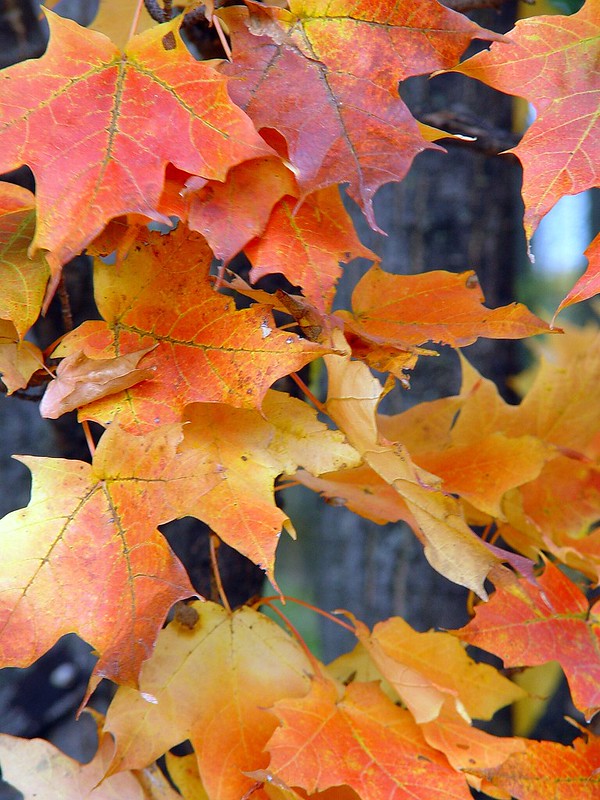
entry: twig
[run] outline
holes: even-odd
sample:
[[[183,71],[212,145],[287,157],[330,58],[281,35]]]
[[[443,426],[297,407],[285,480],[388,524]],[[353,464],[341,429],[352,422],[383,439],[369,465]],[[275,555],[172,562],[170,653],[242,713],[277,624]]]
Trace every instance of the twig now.
[[[147,11],[152,18],[157,22],[162,23],[164,20],[163,13],[163,9],[157,1],[158,0],[143,0]]]
[[[74,327],[72,312],[68,293],[64,279],[64,275],[61,275],[57,289],[61,310],[63,325],[65,333],[72,331]]]
[[[81,424],[83,429],[87,445],[91,456],[94,457],[96,447],[92,436],[88,421],[84,420]]]

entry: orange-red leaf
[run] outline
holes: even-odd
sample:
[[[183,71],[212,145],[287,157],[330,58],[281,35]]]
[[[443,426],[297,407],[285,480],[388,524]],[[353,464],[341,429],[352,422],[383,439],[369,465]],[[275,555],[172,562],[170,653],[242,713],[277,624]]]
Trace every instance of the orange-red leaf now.
[[[28,256],[27,251],[34,234],[35,224],[35,198],[33,194],[22,187],[0,181],[0,318],[12,321],[21,339],[36,320],[39,314],[49,273],[47,262],[43,254],[37,254],[32,260]]]
[[[493,310],[482,306],[484,299],[478,280],[472,271],[459,274],[442,271],[433,271],[421,274],[400,276],[385,272],[375,264],[357,284],[352,295],[352,313],[346,311],[338,312],[351,332],[360,337],[363,333],[385,344],[394,345],[401,349],[431,341],[459,347],[471,344],[479,337],[513,339],[548,332],[550,326],[517,303]]]
[[[249,278],[254,282],[265,275],[277,272],[284,274],[291,284],[300,286],[305,297],[321,312],[330,311],[335,285],[342,272],[340,262],[346,262],[359,257],[376,260],[375,254],[360,243],[350,218],[342,203],[337,187],[328,187],[312,194],[297,208],[298,200],[292,197],[285,197],[277,204],[262,235],[246,246],[245,251],[253,266]]]
[[[586,250],[585,255],[588,259],[588,265],[583,275],[580,277],[571,290],[561,302],[558,307],[555,313],[554,318],[566,307],[593,297],[600,292],[600,235],[598,235]]]
[[[575,705],[589,718],[600,709],[600,601],[590,608],[583,592],[552,564],[547,562],[543,575],[539,577],[537,586],[523,579],[499,587],[488,603],[477,607],[475,617],[466,627],[454,632],[467,642],[488,650],[501,657],[506,666],[533,666],[554,660],[560,663],[567,677]]]
[[[571,748],[554,742],[526,741],[526,751],[514,755],[498,768],[484,773],[495,787],[505,791],[518,800],[580,800],[600,797],[600,739],[588,733],[587,742],[580,738],[575,740]]]
[[[513,152],[519,157],[524,169],[523,194],[525,205],[524,225],[528,238],[532,236],[540,220],[564,194],[576,194],[599,184],[600,139],[597,135],[600,103],[600,76],[598,70],[598,60],[600,53],[600,0],[587,0],[582,9],[572,16],[538,16],[517,22],[515,29],[508,34],[505,42],[493,44],[490,50],[482,52],[462,64],[456,71],[476,78],[502,91],[524,97],[535,106],[538,116]]]
[[[244,773],[266,767],[269,761],[263,749],[277,725],[276,719],[268,710],[278,699],[303,696],[309,688],[310,664],[301,648],[276,623],[247,606],[231,613],[217,604],[206,602],[192,605],[198,619],[190,630],[175,619],[160,635],[155,652],[142,668],[139,687],[147,699],[135,690],[121,687],[109,709],[105,727],[116,737],[116,752],[112,770],[141,768],[178,743],[189,738],[195,748],[201,780],[211,800],[238,800],[256,783]]]
[[[27,163],[35,174],[38,221],[33,247],[49,249],[54,270],[84,248],[114,216],[134,212],[166,223],[169,219],[156,211],[164,180],[165,167],[171,162],[183,171],[222,181],[230,167],[244,160],[270,152],[244,113],[234,106],[227,95],[226,81],[211,65],[194,60],[178,34],[178,20],[151,29],[132,39],[123,55],[108,38],[46,11],[50,27],[50,43],[44,56],[9,67],[2,72],[1,87],[3,114],[0,135],[0,172]],[[158,128],[146,123],[148,113],[161,120]],[[163,47],[163,36],[173,36],[174,48]]]
[[[271,755],[270,770],[292,787],[300,787],[310,792],[344,784],[354,789],[362,800],[430,800],[433,796],[447,800],[466,800],[471,797],[463,776],[453,770],[442,755],[428,745],[409,712],[394,705],[375,683],[351,683],[342,698],[335,683],[321,679],[315,679],[307,696],[297,700],[282,700],[275,704],[273,711],[281,721],[281,727],[276,730],[267,747]]]
[[[201,518],[225,541],[264,569],[272,581],[275,551],[283,526],[294,536],[294,529],[286,514],[274,503],[274,481],[279,474],[292,474],[300,464],[318,474],[346,464],[356,464],[360,457],[344,440],[339,432],[329,430],[317,419],[315,411],[305,403],[280,392],[268,391],[264,401],[262,414],[252,409],[237,409],[221,404],[191,404],[186,410],[184,450],[216,464],[221,479],[215,487],[188,508],[187,512]]]
[[[297,190],[293,174],[278,158],[270,157],[265,159],[247,161],[235,167],[228,173],[225,183],[210,181],[202,188],[185,197],[189,203],[188,224],[192,230],[197,230],[205,236],[215,255],[226,263],[255,237],[263,233],[274,205],[285,195],[295,195]]]
[[[371,225],[376,228],[371,202],[377,189],[386,182],[403,179],[415,155],[432,145],[423,140],[413,116],[397,95],[398,80],[453,65],[473,38],[499,38],[433,0],[406,0],[400,4],[387,0],[374,5],[358,0],[342,0],[325,6],[317,0],[291,0],[288,10],[249,3],[250,13],[240,7],[219,12],[231,33],[234,61],[224,71],[241,79],[230,84],[231,97],[253,118],[257,128],[272,128],[285,136],[303,195],[330,184],[349,182],[349,194],[362,206]]]
[[[258,305],[237,312],[232,300],[214,291],[208,277],[211,253],[203,237],[181,227],[167,236],[141,228],[127,260],[118,266],[97,263],[95,270],[95,292],[99,310],[107,322],[86,322],[64,339],[55,354],[61,356],[81,349],[90,358],[116,357],[148,348],[155,348],[139,363],[142,368],[155,368],[155,377],[124,391],[86,406],[81,415],[106,424],[117,416],[122,426],[142,431],[167,422],[179,421],[183,407],[190,402],[226,403],[238,407],[259,408],[269,386],[280,377],[301,367],[327,350],[294,334],[277,330],[270,308]]]
[[[184,569],[155,527],[183,514],[181,509],[212,486],[218,479],[212,466],[175,452],[182,435],[179,427],[168,427],[142,438],[127,434],[113,426],[102,438],[91,465],[78,461],[20,456],[33,473],[32,498],[27,508],[9,514],[0,521],[0,545],[3,561],[0,612],[0,664],[26,666],[49,649],[63,633],[76,632],[94,647],[100,657],[94,674],[135,686],[141,663],[149,656],[168,609],[176,600],[195,594]]]

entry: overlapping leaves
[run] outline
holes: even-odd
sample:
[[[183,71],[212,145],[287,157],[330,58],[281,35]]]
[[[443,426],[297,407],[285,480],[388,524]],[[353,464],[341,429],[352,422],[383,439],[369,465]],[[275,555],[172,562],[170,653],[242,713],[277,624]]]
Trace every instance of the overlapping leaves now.
[[[209,603],[178,607],[173,621],[159,633],[170,606],[195,591],[156,526],[192,514],[273,576],[275,549],[282,527],[294,528],[274,499],[274,481],[297,470],[301,481],[379,522],[402,519],[411,523],[435,569],[485,597],[488,576],[497,584],[493,598],[459,634],[518,666],[558,659],[567,675],[576,705],[588,716],[598,710],[597,606],[550,563],[536,579],[530,561],[482,542],[470,526],[497,526],[506,541],[531,560],[545,552],[599,581],[600,433],[596,404],[600,340],[570,334],[572,344],[549,355],[521,405],[512,408],[465,361],[461,393],[391,417],[377,414],[383,387],[366,365],[403,378],[429,341],[463,346],[482,336],[516,338],[546,331],[548,326],[519,305],[487,310],[473,273],[395,277],[374,266],[356,288],[351,310],[331,312],[335,284],[348,260],[374,257],[357,239],[334,184],[345,182],[373,225],[372,197],[382,183],[403,178],[414,156],[430,145],[397,94],[398,80],[453,66],[473,37],[501,40],[461,69],[533,101],[540,117],[516,152],[525,165],[526,226],[529,234],[558,197],[594,184],[597,141],[593,133],[598,0],[589,0],[577,16],[522,23],[507,42],[437,3],[290,0],[288,8],[249,2],[218,12],[233,42],[234,63],[216,68],[193,60],[172,21],[131,39],[122,53],[107,39],[48,13],[52,38],[45,56],[2,72],[1,170],[28,163],[36,176],[37,230],[30,193],[0,186],[0,369],[9,391],[25,387],[45,355],[23,338],[38,316],[49,272],[44,256],[28,260],[26,250],[47,249],[55,286],[61,264],[97,237],[94,253],[116,252],[116,263],[96,262],[94,291],[103,320],[86,323],[65,337],[52,355],[62,359],[41,410],[53,417],[72,409],[107,426],[92,463],[24,457],[34,476],[31,503],[0,521],[0,663],[28,665],[65,633],[75,631],[99,653],[96,673],[122,684],[109,712],[99,754],[83,767],[46,748],[2,738],[0,752],[6,777],[18,784],[23,763],[37,762],[21,788],[47,797],[180,797],[156,771],[153,761],[187,738],[195,751],[184,759],[166,758],[167,768],[185,798],[291,800],[325,790],[328,800],[443,797],[467,800],[470,786],[503,798],[568,797],[597,785],[598,747],[593,736],[571,748],[495,738],[472,727],[471,718],[486,719],[520,693],[493,668],[475,664],[450,634],[416,632],[398,618],[369,629],[354,620],[359,647],[329,670],[253,607],[231,610]],[[252,263],[250,280],[281,272],[301,295],[241,289],[256,302],[244,310],[215,290],[208,273],[213,254],[226,263],[243,249]],[[306,403],[270,389],[275,381],[325,354],[329,381],[325,410],[339,431],[332,431]],[[595,249],[590,248],[590,270],[562,306],[596,292]],[[167,235],[147,231],[148,218],[166,223],[175,214],[182,222]],[[288,330],[274,313],[286,312],[303,335]],[[507,561],[527,577],[514,577],[500,562]]]

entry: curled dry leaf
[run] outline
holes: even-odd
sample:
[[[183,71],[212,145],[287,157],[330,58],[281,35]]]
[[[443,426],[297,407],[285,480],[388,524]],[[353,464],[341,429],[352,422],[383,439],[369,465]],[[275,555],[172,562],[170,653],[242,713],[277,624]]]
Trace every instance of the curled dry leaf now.
[[[154,377],[156,370],[155,366],[147,368],[137,368],[140,360],[154,348],[152,347],[114,358],[100,359],[89,358],[81,351],[73,353],[62,360],[57,369],[55,379],[48,387],[40,405],[40,412],[43,417],[55,419],[66,413],[86,404],[131,387],[140,382]]]

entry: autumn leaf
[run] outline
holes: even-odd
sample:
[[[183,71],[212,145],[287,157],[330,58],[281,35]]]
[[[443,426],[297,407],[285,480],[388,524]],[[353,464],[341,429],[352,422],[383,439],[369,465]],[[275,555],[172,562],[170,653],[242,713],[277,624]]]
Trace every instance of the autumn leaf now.
[[[365,463],[357,467],[324,474],[317,477],[304,470],[299,470],[294,476],[301,484],[320,494],[331,506],[344,507],[379,524],[403,520],[412,527],[417,527],[416,521],[399,493],[373,469]]]
[[[277,329],[270,308],[257,305],[237,311],[232,300],[214,291],[208,277],[211,253],[203,238],[181,226],[169,236],[141,229],[127,259],[117,267],[99,262],[95,268],[95,291],[98,307],[106,322],[87,322],[65,337],[54,355],[61,356],[81,350],[90,358],[114,358],[149,348],[153,348],[140,364],[141,368],[156,370],[153,378],[124,391],[87,405],[79,415],[106,424],[117,417],[121,425],[141,433],[158,425],[180,420],[184,405],[194,402],[227,403],[235,407],[259,408],[269,386],[280,377],[299,368],[328,350],[293,334]]]
[[[377,255],[360,243],[350,217],[343,204],[337,187],[329,187],[309,195],[297,209],[298,199],[286,196],[277,204],[262,235],[246,246],[245,252],[253,266],[249,277],[254,282],[266,275],[276,272],[281,273],[294,285],[300,286],[305,297],[322,313],[330,310],[336,284],[342,272],[340,265],[359,257],[375,260]]]
[[[300,647],[276,623],[247,606],[231,613],[212,602],[193,604],[198,620],[190,630],[174,620],[160,635],[154,655],[144,664],[140,678],[140,690],[154,701],[149,703],[139,692],[122,687],[109,708],[105,728],[116,737],[116,752],[111,771],[141,768],[178,743],[189,738],[195,748],[201,780],[211,800],[239,800],[255,783],[245,772],[267,767],[268,758],[263,749],[277,725],[277,719],[267,710],[279,699],[304,695],[309,687],[310,664]]]
[[[179,757],[168,751],[165,756],[166,763],[169,776],[180,793],[187,800],[210,800],[202,783],[199,773],[197,760],[194,753]]]
[[[484,298],[478,280],[472,271],[458,274],[441,271],[433,271],[415,275],[396,275],[384,272],[378,265],[374,265],[357,284],[352,295],[352,312],[344,311],[337,312],[353,335],[371,339],[406,350],[412,345],[420,345],[430,341],[461,347],[471,344],[479,337],[494,338],[521,338],[549,331],[549,325],[536,317],[522,305],[515,303],[502,308],[490,309],[483,306]]]
[[[167,427],[139,439],[113,426],[101,439],[92,465],[77,461],[26,456],[18,457],[33,474],[32,499],[27,507],[7,515],[0,522],[0,545],[3,554],[2,587],[0,611],[0,664],[25,667],[49,649],[64,633],[75,632],[94,647],[99,657],[93,675],[135,686],[141,663],[149,656],[168,610],[175,601],[195,594],[184,569],[155,526],[183,515],[182,509],[220,480],[213,466],[175,451],[182,435],[178,426]]]
[[[355,790],[361,800],[378,800],[384,797],[400,800],[429,800],[433,796],[450,800],[472,798],[463,776],[453,770],[443,756],[428,745],[409,712],[394,705],[375,683],[350,683],[342,697],[336,683],[322,679],[313,679],[309,693],[301,699],[279,700],[272,709],[282,723],[266,746],[271,755],[270,770],[292,787],[300,787],[309,793],[344,784]]]
[[[44,362],[43,355],[37,346],[28,341],[20,341],[14,323],[0,319],[0,375],[8,394],[12,393],[27,386],[31,377],[35,372],[43,367]]]
[[[477,607],[475,618],[463,628],[453,632],[464,641],[487,650],[501,657],[507,667],[534,666],[553,660],[559,661],[566,675],[574,704],[589,718],[600,709],[600,662],[598,655],[600,640],[600,603],[590,606],[583,592],[556,567],[551,563],[547,563],[544,572],[537,580],[538,586],[521,578],[498,588],[488,603]]]
[[[471,718],[490,719],[497,710],[524,695],[523,691],[509,681],[490,665],[473,662],[459,642],[449,634],[432,631],[419,634],[400,617],[393,617],[375,625],[372,632],[360,621],[352,619],[357,636],[385,679],[390,683],[407,706],[418,723],[430,722],[438,717],[447,703],[468,722]]]
[[[232,38],[233,64],[222,67],[227,74],[240,79],[230,84],[231,97],[251,116],[257,128],[274,129],[285,136],[303,196],[331,184],[349,182],[349,195],[361,205],[372,227],[376,228],[372,207],[373,195],[383,183],[402,180],[417,153],[434,146],[423,139],[412,115],[397,94],[398,81],[453,65],[473,38],[495,39],[501,38],[431,0],[398,4],[388,0],[375,6],[356,0],[344,0],[327,8],[315,0],[291,0],[288,10],[247,2],[249,10],[237,7],[218,12]]]
[[[586,731],[587,742],[580,738],[575,740],[572,746],[565,746],[555,742],[541,741],[526,741],[526,752],[514,755],[498,768],[485,772],[493,785],[506,792],[518,800],[547,800],[551,797],[556,800],[580,800],[584,798],[595,798],[600,791],[600,739]]]
[[[218,464],[221,481],[196,503],[188,507],[187,512],[202,519],[226,542],[264,569],[273,582],[275,550],[283,527],[295,536],[294,529],[286,514],[276,505],[274,497],[274,481],[280,474],[293,474],[300,464],[317,474],[358,462],[361,458],[344,440],[339,432],[330,430],[317,419],[316,411],[301,401],[281,392],[269,391],[265,397],[262,413],[249,409],[235,409],[222,404],[192,404],[186,409],[183,451],[200,455],[201,459]]]
[[[33,259],[29,259],[27,251],[34,234],[35,224],[35,196],[25,188],[0,181],[0,318],[12,321],[21,339],[36,320],[39,314],[49,274],[49,270],[45,257],[41,254],[36,254]]]
[[[501,91],[524,97],[535,106],[537,116],[514,151],[523,165],[523,197],[525,204],[524,224],[527,237],[531,238],[541,219],[564,194],[574,195],[599,184],[600,145],[597,130],[600,101],[600,80],[597,67],[600,50],[599,1],[587,0],[582,9],[572,16],[541,16],[519,21],[503,42],[492,44],[490,50],[480,52],[454,70],[475,78]]]
[[[231,169],[224,183],[209,181],[201,188],[196,191],[187,190],[186,200],[189,204],[187,218],[190,229],[198,231],[206,237],[216,257],[222,259],[225,265],[254,238],[263,234],[273,208],[283,196],[297,194],[297,189],[292,172],[276,157],[268,157],[244,162]]]
[[[553,317],[552,324],[553,325],[557,315],[565,308],[593,297],[600,292],[600,234],[592,242],[584,254],[588,260],[588,265],[583,275],[580,277],[571,290],[560,303]]]
[[[55,379],[48,386],[40,404],[40,412],[43,417],[55,419],[67,412],[106,396],[131,387],[143,380],[154,378],[156,368],[137,369],[137,363],[153,348],[149,348],[120,357],[104,359],[90,359],[80,352],[76,352],[62,360],[58,366]]]
[[[0,172],[28,163],[35,175],[38,220],[32,250],[47,249],[53,270],[78,253],[100,232],[111,218],[133,212],[167,224],[170,219],[156,211],[167,164],[210,179],[223,180],[229,168],[246,159],[270,152],[244,113],[230,103],[225,80],[211,65],[194,60],[178,34],[179,20],[155,27],[132,39],[123,55],[109,39],[45,10],[51,31],[48,49],[42,57],[11,66],[1,72],[3,107],[2,127],[0,131]],[[141,123],[149,112],[161,116],[160,128]],[[172,37],[175,46],[167,48],[162,44],[164,36]]]
[[[81,764],[63,753],[52,744],[41,739],[26,740],[0,733],[0,760],[3,778],[22,792],[27,800],[43,796],[45,800],[112,800],[125,797],[129,800],[176,800],[179,796],[159,773],[153,772],[151,781],[146,771],[135,773],[129,771],[103,778],[111,759],[114,744],[109,736],[103,737],[97,753],[89,763]],[[145,787],[152,786],[154,790],[147,791]]]
[[[468,587],[484,598],[487,596],[483,585],[488,574],[500,561],[473,532],[467,525],[458,500],[442,492],[439,478],[418,468],[412,461],[409,451],[400,443],[382,443],[377,428],[376,409],[382,394],[382,386],[371,374],[365,364],[350,361],[349,356],[331,355],[324,358],[328,371],[328,384],[327,411],[351,444],[362,456],[365,462],[397,491],[406,504],[416,523],[415,533],[424,544],[425,555],[434,568],[450,580]],[[340,339],[338,347],[343,347]]]

